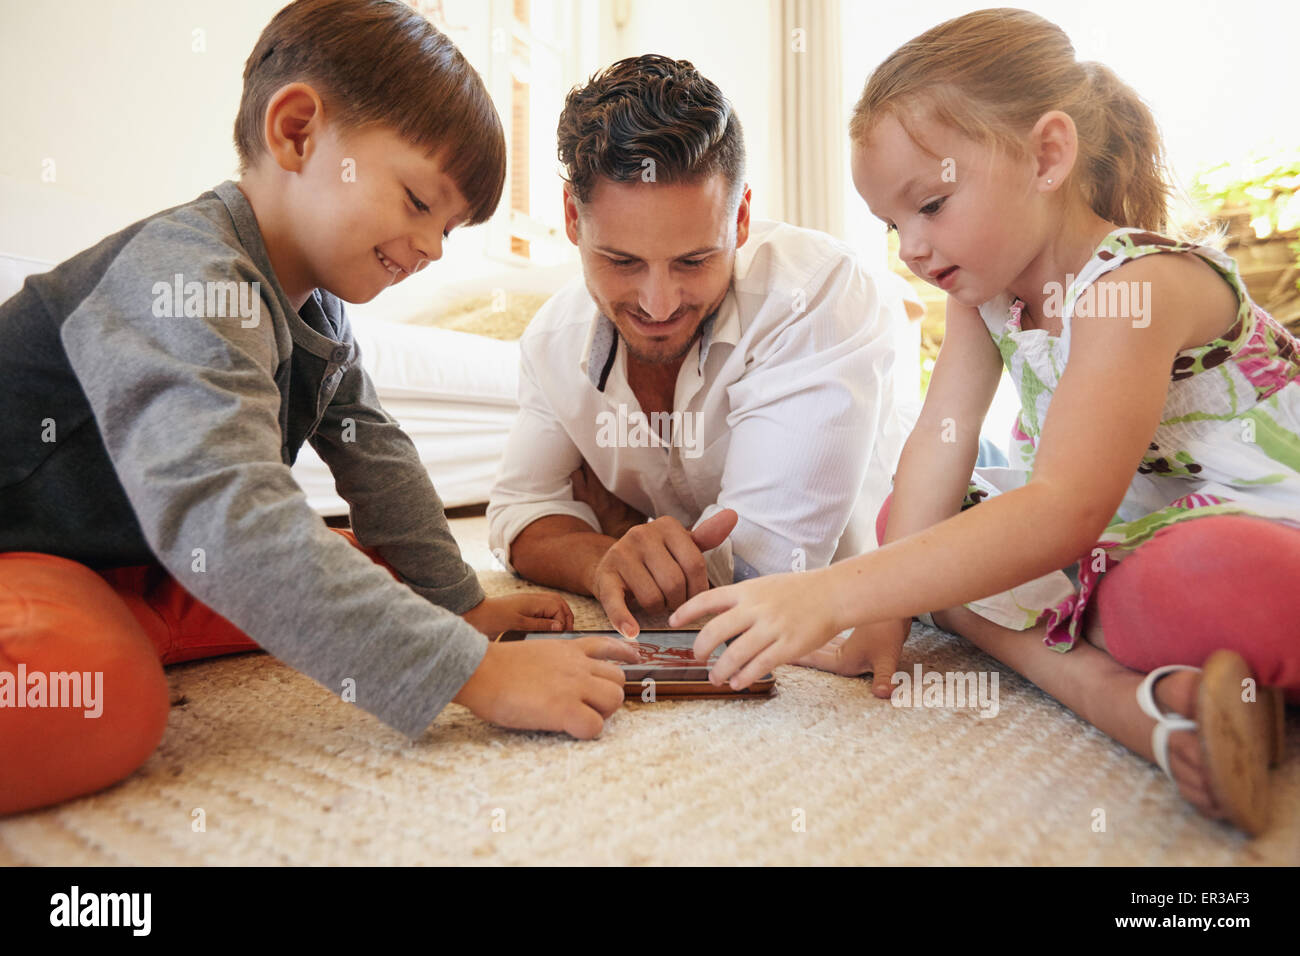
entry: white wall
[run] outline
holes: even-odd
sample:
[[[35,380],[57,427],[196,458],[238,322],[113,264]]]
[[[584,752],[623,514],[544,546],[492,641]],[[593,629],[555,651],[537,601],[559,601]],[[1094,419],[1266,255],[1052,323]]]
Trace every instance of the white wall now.
[[[265,25],[285,0],[67,0],[57,6],[4,0],[0,7],[0,123],[5,132],[0,144],[0,250],[58,261],[154,211],[188,201],[220,181],[235,176],[236,156],[231,139],[244,62]],[[766,115],[771,94],[766,66],[770,38],[767,3],[582,0],[583,20],[597,53],[582,58],[583,75],[627,55],[653,51],[692,60],[728,94],[746,126],[756,214],[761,215],[770,198]],[[480,68],[489,40],[480,30],[453,36]],[[202,51],[195,51],[195,30],[202,30]],[[53,161],[54,182],[41,179]]]
[[[241,94],[243,65],[265,25],[288,0],[68,0],[59,5],[0,0],[0,126],[0,251],[58,263],[109,234],[159,210],[190,201],[222,180],[238,178],[233,128]],[[416,308],[441,283],[512,269],[483,257],[487,226],[457,231],[439,264],[360,309],[382,314]],[[487,80],[492,16],[483,0],[447,0],[448,33]],[[597,0],[578,0],[583,27],[576,42],[582,53],[574,67],[589,71],[597,66],[597,36],[590,24],[600,18]]]
[[[0,10],[0,125],[0,187],[5,207],[0,218],[0,250],[58,261],[147,214],[187,201],[236,172],[232,132],[239,99],[243,63],[263,26],[283,4],[275,0],[173,0],[169,2],[73,0],[57,5],[6,0]],[[206,52],[193,52],[196,29],[202,30]],[[54,183],[41,180],[48,160],[53,162]]]

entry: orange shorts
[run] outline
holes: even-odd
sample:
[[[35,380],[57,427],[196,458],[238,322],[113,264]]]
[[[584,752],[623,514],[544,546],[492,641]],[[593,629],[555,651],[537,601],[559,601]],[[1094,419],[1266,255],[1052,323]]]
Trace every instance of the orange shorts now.
[[[36,808],[99,790],[127,776],[145,761],[161,740],[169,710],[169,695],[162,665],[260,649],[245,633],[195,599],[157,564],[96,571],[67,558],[35,552],[0,552],[0,815]],[[399,579],[397,573],[371,549],[361,547],[351,530],[333,529]]]

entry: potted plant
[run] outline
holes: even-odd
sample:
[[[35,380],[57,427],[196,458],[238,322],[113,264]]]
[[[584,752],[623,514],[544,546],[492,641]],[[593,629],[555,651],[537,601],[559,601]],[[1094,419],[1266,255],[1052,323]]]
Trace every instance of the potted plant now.
[[[1239,270],[1255,302],[1294,332],[1300,329],[1300,149],[1251,156],[1236,162],[1224,162],[1198,173],[1191,192],[1203,211],[1225,226],[1225,251],[1237,261]]]

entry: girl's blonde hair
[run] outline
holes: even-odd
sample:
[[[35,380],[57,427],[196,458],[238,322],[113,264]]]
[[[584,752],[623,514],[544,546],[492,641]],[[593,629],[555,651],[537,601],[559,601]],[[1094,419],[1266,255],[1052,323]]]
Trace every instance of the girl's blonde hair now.
[[[1133,89],[1101,63],[1077,61],[1070,39],[1058,26],[1026,10],[1001,8],[976,11],[941,23],[900,47],[872,73],[854,109],[850,125],[851,141],[861,144],[881,117],[892,114],[924,150],[908,121],[925,116],[950,126],[976,141],[1005,147],[1015,154],[1024,155],[1024,138],[1043,114],[1056,109],[1071,115],[1079,135],[1074,187],[1097,215],[1116,224],[1164,233],[1169,227],[1170,185],[1161,137],[1150,109]]]

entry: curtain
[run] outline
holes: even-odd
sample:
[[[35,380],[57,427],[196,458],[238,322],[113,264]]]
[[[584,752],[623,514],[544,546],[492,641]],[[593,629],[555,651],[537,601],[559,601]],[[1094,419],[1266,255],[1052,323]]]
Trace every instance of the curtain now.
[[[779,190],[776,206],[781,219],[792,224],[823,231],[844,238],[844,200],[847,123],[842,100],[841,0],[768,0],[774,6],[772,15],[774,51],[773,102],[776,106],[771,135],[776,169],[774,178]]]

